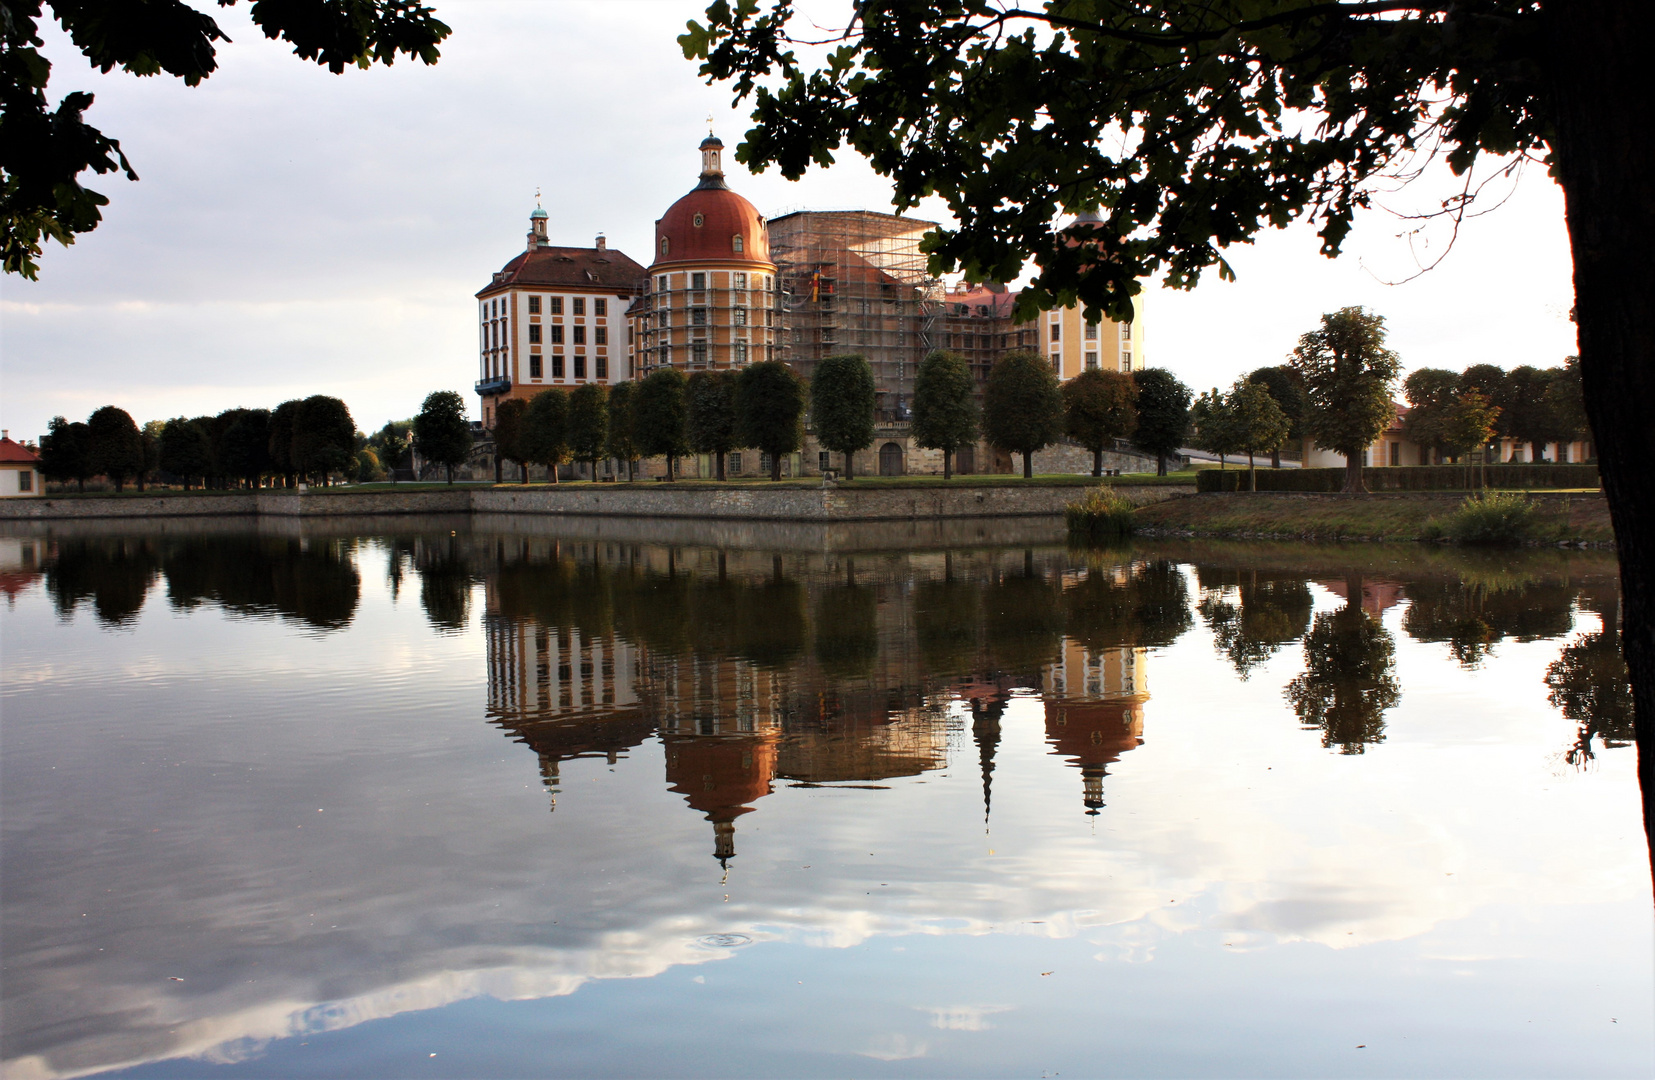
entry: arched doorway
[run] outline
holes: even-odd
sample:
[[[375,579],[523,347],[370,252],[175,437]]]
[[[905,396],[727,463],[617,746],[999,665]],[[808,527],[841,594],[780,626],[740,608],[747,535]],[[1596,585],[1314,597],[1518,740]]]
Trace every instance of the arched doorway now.
[[[975,447],[968,445],[964,445],[957,448],[954,453],[954,464],[953,473],[961,475],[969,475],[975,473]]]
[[[899,476],[904,474],[904,454],[901,446],[894,442],[888,442],[881,447],[879,453],[879,476]]]

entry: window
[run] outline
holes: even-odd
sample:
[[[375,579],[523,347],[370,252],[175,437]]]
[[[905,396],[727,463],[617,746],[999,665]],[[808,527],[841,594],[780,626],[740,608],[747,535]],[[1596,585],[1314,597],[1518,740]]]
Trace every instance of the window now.
[[[607,345],[607,328],[600,326],[594,329],[594,344],[601,346]]]
[[[585,327],[577,325],[573,327],[573,343],[577,346],[586,344]]]
[[[767,327],[772,325],[773,312],[769,308],[765,308],[765,316],[764,323]]]
[[[742,467],[742,455],[740,451],[728,453],[728,472],[734,474],[740,474]]]
[[[1086,370],[1096,370],[1098,367],[1098,354],[1093,351],[1089,351],[1084,354],[1084,365]]]
[[[565,370],[564,357],[560,355],[554,355],[552,358],[552,378],[562,380],[565,376]]]
[[[692,363],[696,366],[703,366],[707,363],[708,347],[705,342],[694,342],[691,346],[691,353]]]
[[[1131,323],[1123,323],[1121,326],[1121,341],[1132,341],[1132,330]]]
[[[663,328],[670,326],[670,312],[667,310],[663,310],[658,313],[658,325]]]
[[[819,451],[819,467],[820,471],[825,472],[831,468],[831,456],[829,451]]]
[[[560,325],[554,325],[550,327],[550,342],[554,345],[560,345],[564,343],[564,327]]]
[[[748,363],[748,343],[738,342],[733,345],[733,362],[738,365],[742,365]]]
[[[1129,371],[1133,370],[1133,357],[1131,351],[1123,351],[1121,354],[1121,371]]]
[[[745,290],[747,287],[747,274],[744,272],[736,272],[732,274],[731,287],[738,290]]]
[[[657,292],[666,292],[668,289],[668,279],[666,275],[659,275],[656,279]],[[663,252],[666,250],[663,246]]]
[[[1057,322],[1050,323],[1050,340],[1054,342],[1060,340],[1061,324]]]
[[[732,237],[732,251],[739,253],[744,251],[744,240],[742,236],[738,234]]]
[[[607,317],[607,300],[604,298],[595,298],[593,302],[593,312],[596,317]]]
[[[703,226],[705,220],[703,214],[699,212],[693,215],[692,222],[694,227],[699,228]]]
[[[737,307],[732,309],[732,324],[739,326],[747,325],[747,312],[745,308]]]
[[[772,458],[770,453],[766,452],[761,452],[760,457],[759,471],[761,475],[770,475]]]
[[[691,309],[690,316],[690,324],[693,326],[703,326],[707,324],[707,315],[706,308],[702,307],[696,307]]]
[[[706,287],[706,274],[703,272],[696,272],[691,274],[691,291],[704,291]]]
[[[18,486],[20,492],[31,492],[33,488],[33,468],[20,470],[18,474]]]
[[[573,359],[573,364],[574,378],[578,380],[586,379],[586,356],[577,354]]]
[[[585,316],[585,299],[577,297],[572,299],[572,314],[577,317]]]
[[[538,296],[530,296],[528,300],[528,310],[529,314],[541,314],[541,298]]]
[[[1085,324],[1084,333],[1084,339],[1088,341],[1094,341],[1098,339],[1098,325],[1094,322],[1089,321]]]
[[[538,354],[531,354],[529,361],[529,374],[531,379],[541,379],[543,370],[542,363],[542,357]]]
[[[538,324],[531,324],[529,327],[529,340],[530,344],[540,344],[542,340],[542,327]]]
[[[1393,467],[1399,467],[1401,464],[1401,443],[1392,441],[1389,445],[1389,453],[1390,457],[1389,464]]]
[[[661,237],[659,245],[661,255],[666,256],[669,252],[669,241],[667,237]]]
[[[1061,373],[1061,357],[1059,353],[1051,353],[1051,361],[1054,371]]]
[[[595,358],[594,365],[594,373],[596,379],[603,380],[607,380],[608,376],[608,362],[606,357],[600,356]]]
[[[563,314],[563,298],[555,296],[550,298],[550,314],[559,316]]]

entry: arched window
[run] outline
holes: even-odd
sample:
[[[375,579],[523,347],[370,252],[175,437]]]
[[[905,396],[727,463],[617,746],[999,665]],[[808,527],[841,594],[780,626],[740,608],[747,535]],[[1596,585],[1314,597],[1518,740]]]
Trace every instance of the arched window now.
[[[663,255],[667,255],[669,251],[669,238],[663,236],[660,241],[660,253]]]
[[[732,251],[739,253],[744,251],[744,238],[739,234],[732,236]]]

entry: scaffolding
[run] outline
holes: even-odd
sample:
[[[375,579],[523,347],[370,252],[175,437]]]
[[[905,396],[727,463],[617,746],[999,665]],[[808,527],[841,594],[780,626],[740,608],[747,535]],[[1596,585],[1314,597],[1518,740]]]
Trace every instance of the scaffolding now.
[[[863,356],[873,369],[877,394],[876,411],[881,422],[905,421],[918,362],[939,343],[937,330],[944,294],[941,280],[930,275],[920,241],[937,223],[869,211],[798,211],[768,221],[770,253],[778,268],[782,329],[779,351],[801,376],[809,379],[817,361],[831,355],[851,353]]]

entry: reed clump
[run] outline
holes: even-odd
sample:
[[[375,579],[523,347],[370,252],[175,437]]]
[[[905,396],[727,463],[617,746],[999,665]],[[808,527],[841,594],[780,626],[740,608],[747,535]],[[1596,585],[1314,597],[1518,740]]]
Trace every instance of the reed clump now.
[[[1455,542],[1468,545],[1517,545],[1534,538],[1539,507],[1525,494],[1494,491],[1488,491],[1466,499],[1444,523],[1446,534]]]
[[[1082,500],[1068,504],[1064,512],[1070,536],[1092,539],[1106,539],[1130,536],[1133,532],[1135,506],[1131,501],[1106,484],[1092,489]]]

